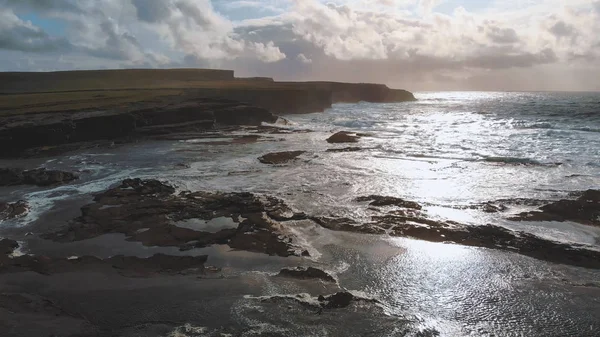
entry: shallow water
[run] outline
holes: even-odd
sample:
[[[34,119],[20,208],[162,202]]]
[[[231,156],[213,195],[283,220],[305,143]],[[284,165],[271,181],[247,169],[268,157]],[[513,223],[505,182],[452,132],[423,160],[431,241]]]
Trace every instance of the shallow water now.
[[[50,189],[30,188],[0,188],[2,199],[29,201],[33,210],[27,217],[0,224],[4,229],[21,227],[25,231],[30,223],[57,226],[76,215],[79,207],[89,201],[89,194],[101,191],[127,177],[157,178],[169,181],[181,190],[246,191],[278,196],[297,209],[313,215],[368,217],[352,200],[358,196],[373,194],[397,196],[422,203],[430,217],[478,225],[491,223],[529,232],[549,239],[582,244],[600,250],[600,229],[573,223],[544,222],[520,223],[505,220],[506,214],[486,214],[465,206],[502,199],[525,198],[552,200],[567,196],[570,192],[600,187],[600,94],[504,93],[416,93],[419,101],[399,104],[339,104],[324,113],[285,116],[295,128],[316,130],[311,133],[276,135],[277,141],[227,145],[208,144],[204,141],[154,142],[73,153],[50,160],[2,161],[0,166],[44,166],[52,169],[79,170],[82,178],[73,184]],[[551,264],[508,252],[377,236],[330,232],[313,224],[298,223],[294,230],[310,249],[316,263],[337,275],[341,286],[380,299],[389,314],[406,318],[423,328],[438,331],[441,336],[600,336],[600,273],[584,269]],[[191,253],[212,255],[208,262],[241,271],[259,266],[261,271],[276,272],[285,259],[243,259],[219,246]],[[329,144],[324,140],[339,129],[371,134],[352,146],[365,147],[364,151],[339,153],[325,152],[331,148],[343,148],[348,144]],[[270,166],[259,163],[256,158],[268,152],[302,150],[307,151],[291,164]],[[108,245],[100,243],[103,254],[133,253],[133,243]],[[187,223],[190,228],[212,229],[230,226],[226,221]],[[275,285],[265,286],[265,295],[291,292]],[[70,249],[55,246],[44,248],[67,257]],[[509,205],[509,213],[516,213],[530,208],[522,205]],[[52,212],[55,205],[61,205],[61,210]]]

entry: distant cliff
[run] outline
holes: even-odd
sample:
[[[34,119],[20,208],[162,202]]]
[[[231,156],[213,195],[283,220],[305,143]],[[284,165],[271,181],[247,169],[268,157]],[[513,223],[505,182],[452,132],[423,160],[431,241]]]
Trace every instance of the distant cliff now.
[[[233,87],[223,88],[205,88],[193,91],[200,97],[219,97],[238,101],[266,109],[276,114],[294,114],[303,113],[322,112],[331,106],[333,102],[332,98],[332,94],[330,90],[311,87],[254,86],[237,88]]]
[[[59,93],[88,91],[141,90],[163,90],[168,89],[193,90],[196,96],[207,98],[211,97],[235,100],[267,109],[276,114],[322,112],[334,103],[345,102],[352,103],[361,101],[374,102],[402,102],[415,100],[413,94],[404,90],[391,89],[382,84],[327,82],[278,82],[266,77],[234,78],[234,71],[226,70],[200,69],[126,69],[118,70],[68,71],[54,72],[14,72],[0,73],[0,94],[37,93]],[[0,101],[0,112],[2,107]]]
[[[416,100],[413,94],[409,91],[397,89],[391,89],[385,85],[381,84],[359,83],[325,82],[282,82],[282,84],[298,87],[311,87],[323,90],[329,90],[332,94],[332,103],[339,103],[343,102],[350,103],[355,103],[361,101],[379,103],[403,102]]]

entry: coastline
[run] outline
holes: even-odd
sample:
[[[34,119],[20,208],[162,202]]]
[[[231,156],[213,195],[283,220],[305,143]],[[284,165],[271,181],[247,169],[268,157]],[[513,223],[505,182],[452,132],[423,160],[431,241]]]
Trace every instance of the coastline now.
[[[305,324],[293,333],[298,335],[318,333],[315,327],[324,326],[331,334],[360,335],[366,334],[435,336],[445,332],[432,323],[405,316],[390,308],[395,286],[406,287],[425,280],[410,272],[425,270],[429,278],[442,280],[452,271],[445,268],[464,267],[481,279],[469,290],[503,289],[488,278],[509,268],[518,269],[515,276],[530,293],[531,299],[541,295],[544,287],[565,286],[578,296],[597,295],[600,288],[594,283],[600,252],[588,247],[566,244],[497,226],[475,226],[434,216],[426,202],[388,195],[350,194],[342,179],[332,181],[334,202],[353,210],[345,214],[336,208],[318,207],[323,198],[301,208],[294,198],[317,199],[308,187],[301,184],[278,191],[275,183],[256,188],[252,182],[277,177],[283,186],[287,174],[296,174],[309,166],[315,157],[359,155],[370,148],[372,134],[338,130],[317,134],[301,125],[263,125],[274,119],[262,109],[252,108],[259,116],[249,125],[230,125],[219,129],[183,126],[170,129],[158,123],[140,131],[136,122],[136,136],[120,145],[71,147],[68,152],[37,153],[32,159],[7,159],[2,161],[28,170],[49,164],[55,169],[83,168],[75,180],[56,180],[53,186],[20,185],[10,187],[16,197],[21,189],[39,192],[39,198],[65,193],[62,202],[56,202],[32,223],[0,230],[0,236],[18,241],[19,247],[7,241],[0,271],[3,317],[8,317],[8,336],[52,331],[58,335],[89,336],[156,336],[283,335],[289,325]],[[533,200],[534,207],[514,216],[586,223],[599,210],[570,214],[572,203],[598,204],[598,195],[593,191],[560,200]],[[414,283],[381,285],[377,299],[356,290],[361,276],[383,272],[382,280],[402,279],[404,273],[415,278]],[[508,218],[521,200],[490,200],[472,206],[471,213]],[[582,272],[590,274],[578,283],[556,277],[549,281],[539,275]],[[189,175],[216,174],[216,182],[189,181]],[[290,273],[282,272],[283,268],[314,267],[323,272]],[[115,166],[110,175],[98,176],[91,168]],[[223,183],[229,178],[247,186],[241,190]],[[237,104],[226,108],[246,112],[250,107]],[[190,264],[180,262],[180,256],[200,258]],[[151,259],[158,254],[168,254],[167,263]],[[249,162],[236,171],[229,161]],[[28,215],[13,212],[15,224]],[[529,279],[542,284],[540,288],[530,289]],[[336,265],[336,261],[356,261],[355,265]],[[214,109],[215,101],[202,99],[202,103]],[[146,166],[154,159],[161,172]],[[173,110],[155,110],[157,116],[167,111],[173,119]],[[593,318],[593,313],[581,313],[582,318]]]

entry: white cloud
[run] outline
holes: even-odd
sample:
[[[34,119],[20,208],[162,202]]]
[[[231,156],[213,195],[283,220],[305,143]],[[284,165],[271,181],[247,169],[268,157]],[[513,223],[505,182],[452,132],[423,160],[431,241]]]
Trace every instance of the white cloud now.
[[[297,60],[305,64],[309,64],[312,63],[312,60],[301,53],[297,55]]]
[[[519,76],[528,77],[528,86],[535,82],[540,88],[548,85],[547,80],[534,81],[540,69],[560,76],[569,70],[590,77],[600,75],[600,6],[600,1],[578,0],[569,1],[549,0],[526,2],[513,0],[499,1],[489,9],[472,12],[460,7],[445,15],[435,11],[444,0],[357,0],[327,4],[318,0],[261,1],[243,0],[229,2],[220,8],[240,10],[246,8],[258,11],[261,4],[277,15],[257,19],[232,21],[215,9],[210,0],[102,0],[88,1],[66,0],[0,0],[0,49],[18,51],[46,67],[52,63],[42,52],[55,51],[69,56],[69,64],[80,67],[77,62],[88,62],[90,66],[161,66],[177,64],[230,67],[246,74],[272,76],[287,79],[310,78],[381,82],[402,85],[464,85],[472,82],[485,88],[485,78],[489,78],[489,84],[506,83],[513,77],[515,85],[522,83]],[[19,14],[30,12],[62,22],[68,27],[63,34],[54,35],[20,18]],[[57,67],[66,67],[67,63],[57,63]],[[580,83],[594,83],[591,79]]]
[[[22,20],[11,10],[0,7],[0,49],[24,51],[29,52],[49,52],[61,50],[67,50],[71,49],[71,45],[67,40],[60,38],[53,38],[41,29],[30,22]]]

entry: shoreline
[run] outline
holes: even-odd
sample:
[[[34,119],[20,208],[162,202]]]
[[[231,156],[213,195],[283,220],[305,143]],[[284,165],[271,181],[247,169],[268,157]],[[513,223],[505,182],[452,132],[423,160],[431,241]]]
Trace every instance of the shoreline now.
[[[353,296],[345,307],[337,308],[326,308],[326,302],[318,302],[318,296],[330,296],[344,291],[345,287],[337,282],[330,286],[320,280],[310,278],[305,280],[286,280],[283,295],[265,295],[261,282],[281,282],[275,277],[280,269],[311,266],[327,271],[333,266],[317,262],[323,248],[314,250],[308,246],[298,250],[297,256],[279,257],[261,253],[247,253],[222,244],[182,251],[179,241],[164,241],[162,232],[157,232],[158,237],[147,239],[148,247],[142,242],[131,242],[131,235],[136,236],[136,228],[126,228],[124,234],[101,234],[90,240],[84,236],[68,243],[56,242],[51,243],[56,229],[69,228],[70,224],[76,224],[82,213],[79,207],[73,208],[72,199],[67,199],[64,204],[70,212],[54,209],[58,218],[44,229],[35,225],[13,230],[13,235],[20,240],[39,243],[24,248],[33,248],[25,253],[40,255],[27,258],[17,256],[19,268],[14,271],[6,270],[8,264],[4,261],[0,273],[2,293],[12,296],[4,300],[4,306],[10,306],[12,313],[9,317],[15,317],[14,312],[42,323],[29,327],[43,332],[60,322],[71,322],[68,328],[62,327],[55,331],[68,336],[71,328],[76,327],[76,336],[110,336],[115,330],[120,332],[115,335],[136,336],[129,329],[135,325],[135,330],[149,336],[164,336],[175,331],[188,331],[193,327],[206,332],[213,331],[215,336],[221,333],[240,333],[249,327],[224,314],[234,307],[240,310],[251,303],[267,306],[263,310],[278,310],[291,307],[293,312],[320,316],[326,313],[322,320],[333,315],[346,320],[357,305],[364,311],[365,299]],[[507,250],[510,255],[517,241],[512,242],[505,248],[497,247],[499,238],[516,235],[530,241],[524,241],[522,247],[548,245],[548,255],[536,248],[534,257],[555,262],[578,265],[588,258],[590,262],[599,261],[600,252],[585,251],[577,252],[569,245],[552,245],[547,241],[517,233],[512,234],[497,227],[481,228],[483,237],[469,239],[461,243],[459,238],[451,235],[463,233],[462,225],[451,221],[441,222],[428,218],[420,204],[399,198],[372,195],[359,198],[354,202],[373,214],[372,220],[381,221],[377,224],[342,218],[330,219],[303,214],[301,210],[290,211],[282,204],[283,209],[276,210],[269,222],[280,223],[270,229],[277,231],[278,240],[303,245],[305,240],[296,231],[302,228],[323,231],[335,236],[337,232],[360,236],[379,242],[385,237],[404,236],[414,237],[407,242],[425,242],[417,239],[436,242],[450,250],[472,245],[500,251]],[[178,271],[172,274],[161,271],[141,274],[137,271],[132,274],[114,266],[103,267],[103,262],[84,256],[88,254],[107,259],[126,252],[133,257],[149,258],[158,253],[165,253],[172,257],[208,255],[208,261],[203,271],[195,268]],[[132,191],[129,186],[117,191],[113,188],[99,194],[110,197],[108,205],[96,194],[95,201],[83,198],[80,202],[82,210],[91,205],[98,204],[95,208],[101,214],[106,212],[110,219],[114,214],[110,205],[131,205],[123,215],[136,214],[135,208],[145,202],[130,193],[137,189],[151,198],[147,200],[159,200],[163,189],[167,188],[164,192],[177,198],[191,196],[198,192],[203,197],[215,198],[212,191],[181,193],[181,189],[169,190],[166,185],[151,183],[156,190],[144,188],[143,181],[132,180],[122,187],[134,183]],[[220,315],[218,319],[202,314],[202,319],[179,313],[177,319],[168,319],[171,315],[160,310],[160,320],[150,320],[122,312],[109,314],[109,303],[119,298],[133,308],[142,305],[138,310],[142,312],[155,305],[168,306],[189,299],[189,291],[194,291],[199,301],[211,301],[210,308]],[[390,327],[404,324],[402,317],[385,315],[378,302],[373,302],[361,316],[361,323],[387,321]],[[102,294],[105,300],[86,304],[76,303],[82,291]],[[162,293],[161,297],[138,303],[136,293],[150,295],[149,291]],[[503,212],[500,204],[485,204],[477,207],[482,212]],[[229,299],[212,292],[223,287],[236,289]],[[266,167],[281,165],[299,160],[291,153],[291,157],[275,164],[269,162],[260,164]],[[596,292],[598,288],[591,282],[573,286],[586,291]],[[64,288],[61,284],[77,281],[86,283],[77,290]],[[410,226],[415,222],[432,227],[424,231],[413,231],[418,228]],[[105,222],[88,218],[85,229],[95,231],[89,224]],[[126,280],[129,285],[126,292],[116,285]],[[241,209],[232,212],[244,212],[255,207],[244,204]],[[47,319],[47,314],[60,311],[59,318]],[[142,224],[157,223],[150,218],[140,218]],[[35,290],[42,285],[50,286],[51,292]],[[418,327],[406,324],[407,331],[422,331]],[[259,311],[252,313],[245,308],[244,315],[265,315]],[[394,223],[397,229],[384,228],[386,223]],[[130,265],[134,268],[140,268],[142,259]],[[582,264],[587,267],[600,269],[600,265]],[[42,311],[37,303],[52,303],[50,307],[45,304]],[[176,209],[185,213],[185,206],[179,204]],[[47,215],[43,215],[37,223],[44,224]],[[15,312],[16,303],[28,302],[24,308],[21,304]],[[155,247],[158,242],[166,242],[166,247]],[[222,146],[232,147],[245,145],[230,143]],[[302,249],[307,249],[309,256],[303,257]],[[566,254],[575,254],[571,263]],[[311,293],[309,297],[297,295],[305,292]],[[175,224],[168,223],[167,227],[180,228]],[[102,322],[110,316],[110,325]],[[222,209],[217,203],[214,210],[218,211]],[[113,219],[105,224],[118,224]],[[238,231],[245,226],[238,222]],[[249,219],[248,215],[240,214],[241,218]],[[406,227],[398,227],[407,220]],[[444,236],[441,240],[436,237],[440,234]],[[282,237],[281,233],[287,233],[288,237]],[[27,262],[29,258],[39,262]],[[3,234],[12,232],[2,229]],[[114,196],[124,201],[113,200]],[[262,330],[251,330],[257,334]],[[430,330],[434,336],[436,330]],[[67,182],[64,187],[74,182]],[[193,218],[199,215],[190,214]],[[440,233],[440,229],[448,231]],[[88,217],[91,213],[85,211]],[[483,240],[478,242],[468,240]],[[56,249],[51,247],[65,247]],[[42,257],[49,253],[49,257]]]
[[[441,308],[456,313],[452,291],[479,316],[497,309],[512,314],[506,316],[494,311],[498,318],[513,320],[512,313],[526,312],[528,303],[540,303],[540,308],[576,313],[575,331],[584,336],[587,331],[577,329],[594,320],[594,313],[569,298],[596,298],[599,294],[600,251],[588,245],[566,243],[497,225],[477,225],[437,214],[429,203],[388,193],[370,194],[368,189],[353,189],[346,176],[332,179],[330,195],[320,196],[310,174],[327,174],[319,157],[336,158],[362,155],[372,150],[372,134],[340,128],[319,133],[304,129],[305,125],[264,126],[261,122],[256,125],[231,125],[219,131],[184,127],[106,147],[72,147],[69,152],[47,152],[31,159],[2,159],[20,170],[10,172],[10,196],[35,195],[52,203],[34,222],[11,228],[0,226],[0,236],[20,242],[3,241],[0,259],[0,317],[5,323],[0,328],[8,336],[49,334],[72,336],[247,336],[314,335],[324,330],[333,335],[404,335],[429,336],[466,334],[466,327],[453,327],[452,317],[442,314]],[[595,229],[600,192],[591,190],[557,200],[519,199],[488,200],[459,207],[471,213],[509,221],[564,221]],[[27,206],[11,205],[5,223],[18,223],[28,213]],[[493,333],[494,329],[469,322],[472,333]],[[303,172],[307,174],[286,187],[287,180]],[[272,183],[252,187],[257,180],[274,179]],[[318,203],[324,200],[340,206],[328,208]],[[552,324],[533,311],[542,324]],[[451,277],[459,272],[470,281]],[[486,165],[522,165],[493,162]],[[226,185],[227,179],[236,179],[236,184]],[[28,212],[40,212],[36,204]],[[551,170],[557,166],[539,166]]]

